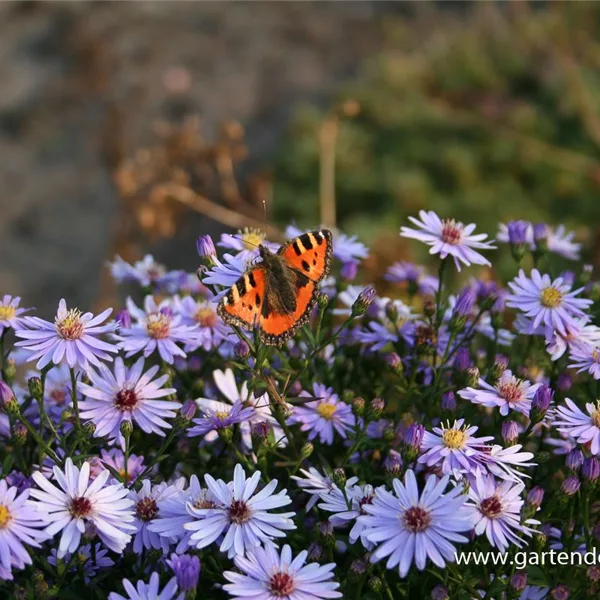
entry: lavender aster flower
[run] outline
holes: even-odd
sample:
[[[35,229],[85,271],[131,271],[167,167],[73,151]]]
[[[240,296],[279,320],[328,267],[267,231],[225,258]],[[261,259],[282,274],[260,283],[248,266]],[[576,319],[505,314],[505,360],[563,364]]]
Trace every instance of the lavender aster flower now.
[[[366,504],[362,507],[368,514],[358,518],[365,528],[362,534],[363,539],[378,545],[371,555],[371,562],[376,562],[388,556],[387,569],[398,567],[400,577],[405,578],[414,560],[419,570],[424,570],[427,558],[441,568],[454,560],[455,548],[451,542],[468,542],[467,538],[459,533],[470,530],[472,525],[464,506],[466,498],[462,493],[462,486],[457,486],[447,493],[443,493],[448,485],[449,477],[445,476],[439,482],[435,476],[430,476],[423,490],[420,494],[413,470],[407,470],[404,483],[397,479],[393,480],[394,494],[378,488],[373,504]]]
[[[527,244],[528,239],[528,231],[531,226],[531,223],[521,220],[516,220],[508,223],[507,227],[509,243],[513,245],[524,246]]]
[[[452,219],[441,220],[433,211],[419,211],[420,220],[409,216],[410,221],[421,230],[417,230],[407,227],[402,227],[400,233],[404,237],[416,239],[425,243],[431,247],[430,254],[439,254],[442,259],[451,256],[455,263],[457,270],[461,271],[461,263],[467,266],[474,264],[491,266],[490,262],[473,249],[495,249],[491,242],[486,242],[487,234],[472,235],[476,224],[465,225]]]
[[[479,378],[479,389],[469,387],[457,392],[461,398],[468,400],[475,404],[480,404],[487,407],[499,407],[501,415],[506,416],[512,410],[529,416],[532,400],[537,390],[542,384],[538,383],[532,384],[528,381],[516,378],[508,368],[500,377],[494,387]]]
[[[217,432],[229,428],[234,425],[250,421],[253,417],[256,410],[252,407],[244,407],[242,403],[238,401],[232,406],[221,402],[213,401],[213,406],[201,408],[203,414],[201,418],[193,419],[194,426],[188,429],[187,433],[190,437],[205,436],[210,432]],[[211,439],[206,441],[211,441],[215,438]]]
[[[0,337],[6,329],[17,329],[21,327],[22,317],[20,316],[33,309],[19,307],[21,299],[20,297],[13,297],[9,295],[4,295],[0,304]]]
[[[40,548],[40,542],[47,539],[47,534],[39,529],[45,526],[45,522],[41,518],[29,500],[30,490],[26,489],[19,494],[16,487],[9,487],[6,480],[0,480],[0,580],[13,580],[11,571],[13,567],[17,569],[24,569],[26,565],[32,565],[32,560],[24,545]]]
[[[336,591],[340,585],[332,580],[335,563],[320,565],[316,563],[305,564],[308,555],[307,551],[303,551],[294,559],[289,545],[285,545],[280,553],[272,544],[263,548],[255,548],[245,557],[236,557],[235,564],[241,573],[230,571],[224,573],[225,578],[230,582],[222,587],[233,599],[244,600],[277,600],[283,598],[287,600],[320,600],[343,597],[341,593]]]
[[[546,226],[546,239],[544,243],[547,247],[548,251],[561,256],[570,260],[578,260],[581,249],[581,244],[572,241],[575,235],[573,232],[567,232],[564,225],[560,225],[555,228]],[[534,228],[531,223],[527,223],[526,242],[532,251],[536,250],[536,242],[534,238]],[[508,226],[501,223],[497,237],[498,241],[505,243],[509,243],[509,235]],[[539,239],[538,243],[543,240]]]
[[[227,253],[223,255],[224,263],[219,260],[215,255],[213,259],[214,264],[211,269],[206,272],[202,278],[202,283],[207,286],[222,286],[228,289],[243,275],[247,268],[248,264],[246,260],[242,257],[236,256]],[[227,291],[224,290],[214,298],[217,299]]]
[[[577,369],[577,372],[581,372],[586,371],[596,380],[600,379],[600,343],[594,346],[584,345],[579,345],[576,347],[571,349],[570,358],[572,362],[568,367]]]
[[[101,543],[96,543],[92,551],[92,544],[87,544],[77,549],[76,556],[72,557],[71,553],[67,553],[62,560],[67,564],[71,564],[70,572],[76,573],[81,568],[83,571],[86,582],[96,575],[98,570],[112,567],[116,564],[108,555],[108,550],[103,547]],[[48,561],[51,565],[56,566],[60,563],[57,554],[57,550],[53,548],[50,557],[48,557]]]
[[[137,424],[145,433],[155,433],[164,437],[164,429],[170,429],[171,425],[165,419],[174,418],[178,409],[182,406],[179,402],[158,399],[174,393],[175,389],[162,387],[168,379],[168,374],[152,380],[160,368],[156,365],[144,373],[144,359],[140,358],[129,370],[125,365],[120,356],[114,363],[114,373],[105,365],[101,365],[99,372],[91,370],[89,374],[91,385],[79,382],[78,387],[87,399],[80,404],[82,420],[91,420],[96,427],[94,437],[108,436],[111,444],[119,442],[124,449],[125,440],[120,430],[123,421]]]
[[[597,400],[595,404],[587,403],[586,406],[587,414],[580,410],[578,406],[570,399],[565,399],[566,406],[559,406],[557,409],[557,415],[553,424],[557,427],[558,431],[574,439],[581,444],[585,444],[590,443],[590,450],[593,455],[600,455],[600,401]]]
[[[118,473],[121,480],[125,480],[125,475],[127,475],[127,479],[126,483],[130,483],[136,479],[144,470],[144,458],[133,454],[129,454],[127,462],[127,470],[125,470],[125,457],[124,452],[117,448],[107,450],[101,449],[100,457],[93,457],[90,462],[91,466],[91,479],[97,477],[99,473],[109,467]]]
[[[258,247],[261,245],[266,246],[273,252],[278,251],[279,245],[266,241],[266,233],[256,228],[246,228],[238,231],[236,235],[227,233],[221,235],[221,240],[218,244],[218,246],[231,249],[237,252],[236,257],[241,259],[247,263],[251,260],[259,255]]]
[[[195,517],[194,521],[184,525],[185,529],[192,532],[189,542],[199,549],[208,546],[224,534],[219,550],[227,553],[229,558],[236,556],[242,556],[252,548],[275,538],[285,537],[284,531],[296,528],[291,519],[295,512],[273,513],[268,511],[290,504],[291,500],[285,489],[273,495],[278,482],[272,479],[260,492],[255,493],[262,475],[258,470],[247,480],[243,467],[239,464],[235,466],[233,482],[227,484],[222,479],[216,480],[207,473],[204,477],[207,486],[217,500],[217,506],[213,508],[197,508],[188,503],[187,507],[190,514]]]
[[[166,561],[173,571],[176,577],[177,583],[180,591],[185,592],[196,590],[200,573],[200,559],[196,556],[185,554],[182,555],[172,554],[169,560]]]
[[[110,354],[119,352],[115,346],[101,340],[98,336],[116,329],[116,324],[101,325],[112,312],[111,307],[95,317],[90,313],[83,314],[77,309],[67,309],[66,301],[61,299],[54,324],[37,317],[23,317],[21,324],[23,328],[15,332],[17,337],[25,338],[14,345],[23,348],[28,352],[27,361],[37,360],[37,368],[41,370],[49,364],[59,365],[66,362],[70,368],[79,367],[85,371],[89,370],[90,364],[99,367],[101,360],[112,361]]]
[[[186,357],[186,353],[176,344],[198,344],[198,334],[197,327],[182,325],[182,315],[174,315],[168,301],[164,301],[157,305],[152,296],[146,296],[144,303],[144,310],[139,309],[129,297],[126,306],[136,322],[129,328],[121,328],[118,335],[113,336],[119,341],[119,347],[126,352],[126,356],[130,357],[142,352],[144,357],[148,357],[156,351],[167,364],[172,364],[176,356]]]
[[[529,536],[535,531],[526,525],[539,524],[537,520],[529,519],[521,523],[521,512],[524,502],[520,496],[525,488],[525,484],[506,481],[497,484],[494,477],[490,475],[480,475],[473,478],[469,491],[469,498],[471,502],[466,505],[466,509],[470,511],[476,535],[481,535],[485,533],[491,545],[497,548],[502,552],[506,551],[510,544],[522,547],[523,541],[518,534]]]
[[[311,510],[314,506],[324,495],[332,491],[335,487],[331,478],[326,475],[322,475],[315,467],[310,467],[308,471],[300,468],[300,471],[305,477],[291,476],[300,488],[311,496],[306,508],[307,512]],[[359,480],[356,476],[347,480],[346,485],[351,487]]]
[[[552,280],[548,274],[541,275],[537,269],[532,269],[531,278],[526,277],[524,271],[520,269],[518,277],[508,284],[512,292],[507,298],[507,306],[517,308],[532,320],[532,325],[535,329],[542,324],[548,332],[555,330],[565,335],[568,327],[573,327],[575,318],[581,318],[586,316],[584,310],[592,304],[592,300],[575,297],[584,289],[582,288],[572,291],[570,285],[565,284],[562,278]]]
[[[148,254],[140,261],[135,262],[133,265],[123,260],[120,256],[116,256],[114,262],[108,264],[112,276],[117,283],[134,282],[143,287],[146,287],[159,282],[166,275],[166,269],[164,265],[157,263],[153,257]]]
[[[62,531],[57,557],[62,558],[68,552],[74,552],[79,546],[82,534],[87,524],[93,525],[103,543],[114,552],[121,553],[131,538],[130,532],[135,531],[135,527],[131,523],[134,519],[131,500],[127,498],[128,490],[121,483],[105,486],[110,474],[108,470],[102,472],[90,484],[90,465],[87,461],[83,463],[80,469],[74,465],[71,459],[67,458],[64,471],[55,465],[53,471],[58,487],[52,483],[39,471],[33,473],[32,477],[41,490],[31,489],[31,496],[40,501],[34,504],[42,520],[49,524],[44,531],[51,537]]]
[[[340,401],[338,395],[334,393],[332,388],[328,388],[322,384],[314,383],[313,388],[314,396],[316,400],[300,406],[294,406],[294,412],[288,420],[289,424],[300,424],[302,431],[309,432],[308,439],[312,440],[319,436],[320,442],[329,445],[333,444],[334,431],[346,440],[347,434],[355,424],[355,418],[351,406]],[[302,391],[301,396],[310,396],[307,392]]]
[[[123,578],[123,585],[127,596],[123,596],[115,592],[109,594],[108,600],[184,600],[184,593],[177,594],[177,582],[175,576],[170,580],[161,592],[159,592],[160,586],[159,574],[155,572],[151,575],[148,585],[142,581],[138,581],[135,587],[129,580]]]
[[[385,280],[395,283],[408,283],[408,292],[412,294],[419,293],[425,295],[434,295],[437,291],[439,287],[439,282],[437,278],[426,274],[424,267],[405,261],[399,261],[390,266],[384,276]]]

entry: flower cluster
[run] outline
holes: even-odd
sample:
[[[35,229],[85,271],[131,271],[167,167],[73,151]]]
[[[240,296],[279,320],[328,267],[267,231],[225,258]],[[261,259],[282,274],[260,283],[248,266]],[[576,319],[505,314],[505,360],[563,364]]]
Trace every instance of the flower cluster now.
[[[581,562],[561,569],[542,564],[516,569],[511,559],[456,564],[462,553],[493,552],[507,558],[519,550],[593,552],[600,546],[600,388],[600,327],[594,325],[599,288],[589,267],[557,268],[564,260],[578,261],[582,248],[565,228],[515,221],[499,227],[500,248],[472,225],[424,211],[399,233],[428,245],[433,265],[423,266],[399,259],[385,271],[386,297],[361,280],[361,264],[370,252],[356,237],[333,232],[331,273],[320,282],[319,296],[307,324],[281,347],[266,345],[259,336],[224,322],[217,304],[248,268],[262,260],[260,246],[279,251],[259,230],[223,235],[217,244],[204,235],[196,243],[201,263],[197,275],[169,270],[149,256],[132,265],[117,257],[110,267],[113,277],[131,293],[123,308],[87,314],[60,299],[54,320],[38,318],[15,297],[5,295],[0,303],[0,598],[62,598],[89,597],[113,600],[192,600],[196,599],[311,600],[338,598],[519,598],[592,598],[600,596],[600,569]],[[513,255],[513,271],[505,282],[492,279],[492,257],[502,251]],[[289,238],[304,234],[290,225]]]

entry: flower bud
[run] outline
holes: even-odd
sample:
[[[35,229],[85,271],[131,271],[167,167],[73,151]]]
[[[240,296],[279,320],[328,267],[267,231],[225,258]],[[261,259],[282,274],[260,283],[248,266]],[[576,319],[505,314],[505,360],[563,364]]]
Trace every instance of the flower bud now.
[[[14,359],[10,358],[5,361],[4,370],[4,374],[7,384],[12,385],[14,381],[16,374],[16,364]]]
[[[28,432],[26,427],[21,423],[15,423],[13,429],[14,440],[17,445],[22,446],[27,442],[27,436]]]
[[[345,487],[347,479],[344,470],[341,468],[336,468],[333,472],[332,476],[332,480],[341,490]]]
[[[365,401],[362,397],[358,397],[351,400],[353,414],[358,417],[363,417],[365,410]]]
[[[413,422],[406,430],[403,437],[402,456],[407,463],[414,461],[418,455],[422,442],[425,430],[424,426]]]
[[[402,469],[402,459],[400,454],[394,450],[389,450],[388,454],[384,461],[384,468],[387,472],[393,476],[396,476],[400,474]]]
[[[386,363],[390,366],[391,370],[397,374],[401,374],[403,371],[403,364],[401,358],[396,352],[392,352],[385,354],[384,359]]]
[[[561,491],[567,496],[572,496],[576,494],[579,490],[581,485],[579,480],[576,476],[572,475],[564,480],[561,487]]]
[[[267,421],[260,421],[253,424],[252,425],[251,433],[253,442],[254,445],[259,446],[263,444],[269,437],[273,430],[272,425]]]
[[[314,450],[314,445],[310,442],[306,442],[302,447],[300,451],[300,455],[302,459],[305,459],[311,456]],[[342,472],[343,474],[343,469]]]
[[[372,576],[368,581],[368,588],[375,593],[378,594],[383,590],[383,585],[382,581],[379,577],[375,576]]]
[[[454,368],[458,371],[466,371],[470,367],[471,363],[470,354],[467,348],[461,347],[456,353],[453,364]]]
[[[308,548],[308,556],[309,560],[314,561],[319,561],[323,554],[323,549],[322,545],[317,542],[312,542]]]
[[[522,592],[525,588],[527,584],[527,573],[524,571],[521,571],[514,573],[510,580],[510,584],[513,589],[518,592]]]
[[[370,403],[367,409],[367,413],[366,415],[368,420],[376,420],[381,417],[385,407],[385,401],[381,398],[374,398]]]
[[[539,486],[535,486],[528,492],[526,501],[529,506],[536,509],[540,507],[543,501],[544,495],[544,490]]]
[[[201,566],[200,559],[196,556],[185,554],[182,555],[172,554],[170,560],[167,560],[167,564],[171,567],[176,577],[177,584],[180,592],[188,592],[195,591],[198,584]]]
[[[516,421],[509,420],[502,423],[501,430],[501,435],[503,439],[508,446],[512,446],[516,444],[518,440],[519,434],[519,427]]]
[[[442,395],[441,404],[441,408],[446,411],[453,412],[457,409],[457,404],[455,395],[452,391],[448,391]]]
[[[548,246],[548,228],[546,224],[542,223],[537,223],[533,225],[533,237],[535,244],[535,248],[534,253],[539,257],[546,253]]]
[[[466,376],[466,386],[471,387],[477,387],[479,382],[480,374],[479,370],[476,366],[472,366],[467,369],[465,374]]]
[[[498,353],[495,358],[494,363],[491,367],[489,373],[490,384],[494,385],[496,382],[502,375],[508,367],[508,358]]]
[[[574,448],[567,454],[566,459],[566,467],[572,471],[577,472],[582,465],[584,461],[584,455],[582,451],[578,448]]]
[[[374,288],[370,287],[365,287],[360,293],[355,301],[352,306],[351,312],[351,316],[356,317],[365,314],[367,310],[372,303],[375,297],[376,293]]]
[[[321,293],[317,295],[317,303],[318,307],[322,310],[326,309],[329,304],[329,299],[327,295],[322,293]]]
[[[431,592],[431,600],[449,600],[450,597],[448,589],[444,586],[438,583]]]
[[[593,565],[588,568],[587,573],[588,578],[593,582],[597,584],[600,580],[600,565]]]
[[[180,414],[182,418],[185,422],[191,422],[194,417],[196,413],[197,408],[196,403],[192,400],[187,400],[183,405],[180,410]]]
[[[552,389],[545,385],[541,385],[537,390],[533,398],[530,418],[533,423],[538,423],[542,421],[548,410],[554,397],[554,393]]]
[[[514,260],[519,263],[520,263],[527,249],[527,235],[530,225],[529,223],[522,220],[510,221],[507,226],[509,242]]]
[[[133,425],[131,421],[127,420],[126,420],[121,423],[120,427],[120,431],[122,435],[126,437],[130,436],[133,430]]]
[[[592,457],[585,459],[582,465],[581,470],[581,474],[584,480],[590,483],[595,483],[600,476],[600,463],[596,457],[592,455]]]
[[[82,430],[85,435],[90,438],[93,437],[94,434],[96,430],[96,426],[92,421],[88,421],[82,426]]]
[[[455,332],[460,331],[465,327],[468,318],[471,314],[476,300],[475,294],[472,289],[468,287],[463,290],[456,301],[450,322],[450,329]]]
[[[11,388],[2,380],[0,380],[0,402],[3,410],[8,414],[14,416],[18,415],[20,412],[19,406],[16,398]]]
[[[197,238],[196,245],[197,252],[201,259],[208,259],[208,262],[212,262],[212,260],[217,256],[216,248],[212,239],[210,235],[206,234],[207,235],[201,235]]]
[[[225,443],[227,444],[231,442],[233,438],[233,432],[230,427],[226,427],[218,429],[218,433],[219,439],[220,439]]]
[[[550,591],[550,597],[554,600],[568,600],[571,595],[570,590],[565,584],[561,584]]]
[[[236,343],[234,348],[235,356],[242,359],[248,357],[250,354],[250,348],[248,344],[245,340],[242,340]]]
[[[363,558],[355,559],[351,564],[350,568],[351,572],[357,575],[361,575],[365,573],[369,567],[369,562]]]
[[[30,395],[38,402],[42,399],[43,392],[43,388],[42,383],[40,378],[36,376],[37,377],[32,377],[28,379],[28,387]]]

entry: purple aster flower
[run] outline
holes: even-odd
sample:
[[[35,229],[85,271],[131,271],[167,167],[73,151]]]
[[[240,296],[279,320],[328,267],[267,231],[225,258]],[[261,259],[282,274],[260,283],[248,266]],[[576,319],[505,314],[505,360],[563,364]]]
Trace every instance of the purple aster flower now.
[[[233,250],[237,253],[236,257],[247,263],[259,255],[259,245],[267,246],[273,252],[277,252],[280,245],[266,241],[266,233],[258,229],[252,228],[246,228],[234,234],[225,233],[221,235],[221,240],[217,245],[221,247]]]
[[[135,519],[133,523],[137,530],[134,537],[133,550],[136,554],[140,554],[144,548],[148,550],[155,549],[161,549],[165,555],[169,547],[169,539],[149,529],[150,523],[157,518],[160,511],[159,506],[160,502],[181,492],[185,484],[185,479],[180,477],[173,486],[163,482],[158,484],[152,485],[151,481],[146,479],[142,483],[142,487],[139,491],[131,490],[128,497],[134,502]]]
[[[202,416],[193,420],[194,426],[187,430],[188,437],[204,436],[211,432],[218,432],[244,422],[249,422],[254,416],[256,410],[252,407],[244,407],[242,403],[238,400],[235,404],[230,405],[220,402],[212,401],[212,405],[201,407]],[[206,441],[213,441],[213,438]]]
[[[178,542],[176,552],[180,553],[196,545],[190,541],[192,532],[183,527],[188,523],[192,523],[197,519],[188,510],[188,505],[198,509],[207,509],[216,508],[218,501],[211,491],[202,487],[196,475],[191,475],[189,488],[175,494],[159,498],[157,504],[158,512],[156,518],[149,523],[148,530],[154,532],[167,539],[169,543]]]
[[[116,448],[109,450],[102,449],[100,457],[93,457],[90,461],[91,471],[90,476],[93,480],[104,470],[110,467],[118,473],[121,481],[125,479],[125,475],[127,475],[127,484],[133,482],[144,470],[144,458],[133,454],[129,454],[127,462],[127,473],[125,470],[125,456],[122,450]]]
[[[600,346],[600,328],[588,322],[590,317],[585,318],[573,319],[574,325],[566,328],[564,335],[557,331],[553,331],[551,335],[546,338],[546,348],[553,361],[555,361],[562,357],[567,350],[573,355],[584,356],[593,352],[594,348]]]
[[[590,450],[593,455],[600,455],[600,401],[596,401],[596,404],[588,403],[586,405],[587,414],[580,410],[578,406],[570,399],[565,399],[566,406],[559,406],[557,409],[557,417],[553,424],[556,426],[559,432],[574,439],[581,444],[590,444]]]
[[[409,217],[410,221],[421,230],[417,230],[407,227],[402,227],[400,233],[404,237],[416,239],[425,243],[431,247],[430,254],[439,254],[442,259],[451,256],[455,263],[457,270],[461,271],[461,263],[467,266],[474,264],[491,266],[491,262],[473,249],[495,249],[491,242],[486,242],[487,234],[472,235],[476,224],[465,225],[452,219],[441,220],[433,211],[419,211],[420,221],[413,217]]]
[[[247,261],[242,257],[236,256],[226,253],[223,257],[225,262],[221,262],[216,256],[212,258],[214,264],[211,269],[207,271],[202,278],[202,283],[207,286],[222,286],[227,289],[236,283],[239,278],[244,274],[248,266]],[[222,293],[214,297],[218,299],[227,292],[223,289]]]
[[[499,407],[501,416],[508,416],[510,409],[529,417],[532,400],[537,390],[542,384],[538,383],[532,384],[528,381],[519,379],[513,375],[511,371],[507,369],[500,377],[495,385],[491,386],[480,377],[479,382],[479,388],[468,387],[458,392],[459,396],[476,404],[480,404],[487,407]]]
[[[67,553],[62,560],[66,564],[71,566],[69,571],[75,573],[82,568],[87,584],[95,576],[99,569],[107,569],[114,566],[115,562],[108,555],[108,550],[103,547],[101,543],[95,543],[93,551],[91,544],[87,544],[77,549],[76,556],[72,557],[71,553]],[[57,555],[57,550],[53,547],[51,554],[48,558],[48,562],[54,566],[58,566],[60,560]]]
[[[451,427],[448,422],[447,426],[442,425],[433,428],[432,432],[425,431],[421,448],[422,454],[417,461],[430,467],[441,467],[442,474],[449,474],[455,471],[466,473],[476,474],[482,471],[481,459],[488,448],[488,443],[494,436],[474,437],[479,427],[464,425],[464,418],[455,421]]]
[[[158,399],[174,393],[175,389],[162,387],[168,379],[168,375],[163,375],[153,380],[159,369],[157,364],[144,373],[144,359],[140,357],[131,368],[127,368],[119,356],[114,363],[114,373],[105,365],[101,365],[99,372],[91,370],[89,374],[91,385],[79,382],[78,387],[87,399],[80,404],[81,416],[82,420],[91,420],[96,426],[94,437],[108,436],[111,444],[118,442],[124,450],[125,439],[120,430],[123,421],[134,423],[147,433],[155,433],[164,437],[164,429],[170,429],[171,425],[165,419],[175,418],[178,409],[182,406],[179,402]]]
[[[518,534],[522,534],[530,537],[534,530],[526,525],[540,524],[537,520],[529,519],[521,523],[521,512],[524,502],[521,495],[526,486],[522,483],[517,483],[510,481],[503,481],[497,484],[495,478],[490,475],[481,475],[473,477],[469,489],[469,502],[466,507],[470,512],[476,535],[485,533],[491,545],[505,553],[511,543],[522,548],[523,541]]]
[[[596,380],[600,379],[600,342],[597,345],[591,346],[583,344],[571,349],[570,354],[570,359],[572,362],[568,367],[577,369],[577,372],[581,372],[586,371]]]
[[[169,560],[166,561],[173,571],[176,577],[177,583],[180,591],[185,592],[196,590],[199,578],[201,565],[199,557],[186,554],[180,555],[172,554]]]
[[[62,558],[69,552],[73,553],[79,546],[86,525],[92,525],[105,546],[117,553],[122,553],[131,538],[130,532],[135,532],[135,527],[131,524],[134,519],[131,500],[127,498],[129,490],[121,484],[105,485],[110,475],[108,470],[102,472],[90,483],[90,462],[83,462],[81,469],[73,465],[71,458],[66,458],[64,471],[55,465],[53,471],[58,487],[52,483],[39,471],[33,473],[32,477],[41,490],[31,489],[31,496],[39,500],[35,505],[41,520],[48,525],[44,531],[51,537],[62,531],[57,557]]]
[[[319,436],[320,442],[329,445],[333,445],[334,431],[345,440],[348,433],[355,425],[355,418],[351,406],[339,400],[339,396],[332,389],[318,383],[314,383],[313,390],[315,400],[302,405],[294,406],[293,413],[288,420],[288,424],[300,424],[302,431],[309,432],[308,439],[312,440]],[[311,397],[309,393],[304,391],[299,395]]]
[[[458,533],[470,530],[473,526],[464,507],[466,499],[461,485],[444,494],[450,477],[446,476],[439,480],[434,476],[429,477],[423,491],[419,492],[415,476],[412,470],[407,470],[403,484],[398,478],[393,480],[394,494],[379,488],[372,503],[362,506],[367,514],[358,518],[365,527],[361,538],[378,545],[371,555],[371,562],[376,562],[388,556],[387,569],[398,567],[400,577],[405,578],[414,560],[419,570],[424,570],[427,558],[442,569],[447,562],[454,561],[455,548],[451,542],[467,542],[468,538]]]
[[[524,271],[520,269],[518,277],[508,284],[512,292],[507,298],[507,306],[517,308],[523,312],[525,316],[531,319],[533,328],[543,325],[548,332],[556,330],[565,336],[567,332],[567,328],[575,325],[574,319],[586,316],[584,311],[592,304],[592,300],[576,297],[584,288],[571,291],[571,286],[566,284],[560,277],[553,281],[548,274],[541,275],[537,269],[532,269],[531,278],[526,277]]]
[[[519,482],[522,477],[528,477],[514,468],[516,467],[527,467],[534,466],[534,463],[528,462],[535,456],[530,452],[521,452],[522,445],[516,444],[505,449],[498,445],[493,445],[481,455],[481,461],[482,463],[490,473],[501,479],[515,481]]]
[[[9,295],[4,295],[0,304],[0,337],[6,329],[17,329],[21,327],[22,315],[27,312],[34,309],[18,307],[22,298],[18,297],[13,297]]]
[[[569,475],[563,482],[561,486],[561,490],[564,494],[568,496],[573,496],[580,490],[581,484],[577,476],[573,475]]]
[[[567,232],[564,225],[558,225],[555,229],[546,225],[546,239],[545,243],[549,251],[570,260],[578,260],[581,249],[581,244],[572,241],[575,235],[573,232]],[[534,228],[529,222],[526,234],[526,242],[532,251],[536,249],[536,243],[534,237]],[[501,223],[497,237],[498,241],[505,243],[509,243],[509,235],[508,226]]]
[[[19,493],[16,487],[9,487],[6,480],[0,480],[0,580],[13,580],[11,568],[22,569],[32,564],[32,560],[24,545],[40,548],[40,543],[48,538],[47,534],[40,529],[46,525],[29,500],[30,490],[27,489]]]
[[[350,261],[359,262],[369,256],[368,248],[362,243],[357,240],[357,236],[348,236],[336,230],[333,236],[333,256],[343,264]],[[285,233],[288,238],[296,237],[305,233],[305,231],[293,225],[289,225],[286,229]]]
[[[338,591],[339,583],[332,581],[333,571],[336,565],[332,563],[321,565],[315,563],[305,564],[308,555],[308,551],[303,551],[294,559],[289,545],[285,545],[280,553],[273,545],[253,549],[245,558],[237,556],[234,563],[241,572],[225,571],[224,576],[230,583],[224,585],[223,589],[229,593],[232,598],[240,600],[277,600],[283,598],[287,600],[320,600],[343,597]]]
[[[395,283],[408,283],[408,288],[410,294],[418,293],[425,295],[434,295],[437,291],[439,287],[439,282],[436,277],[426,274],[424,267],[405,261],[399,261],[390,266],[384,276],[385,280]]]
[[[309,512],[323,495],[333,490],[335,487],[331,478],[326,475],[322,475],[315,467],[310,467],[308,471],[301,469],[300,470],[304,477],[293,476],[291,477],[303,491],[310,494],[311,498],[307,504],[306,511]],[[359,480],[356,476],[347,480],[346,486],[352,486]]]
[[[527,505],[536,509],[540,507],[543,501],[545,493],[543,489],[539,486],[535,486],[527,493]]]
[[[217,500],[217,506],[213,508],[196,508],[188,503],[188,511],[196,519],[184,525],[185,529],[192,532],[189,543],[199,549],[209,546],[224,534],[220,547],[221,552],[227,552],[229,558],[236,556],[242,556],[251,549],[274,538],[286,537],[284,531],[296,528],[291,518],[296,513],[271,513],[272,509],[288,505],[292,502],[285,489],[273,495],[278,482],[272,479],[260,492],[256,493],[261,475],[260,471],[256,471],[251,478],[247,479],[243,468],[239,464],[235,466],[233,482],[227,483],[220,479],[216,480],[207,474],[203,477],[209,489]]]
[[[353,527],[349,533],[349,540],[352,545],[358,540],[364,528],[364,523],[357,521],[359,516],[367,514],[363,508],[365,504],[371,504],[375,497],[375,492],[373,486],[369,485],[362,486],[345,484],[344,492],[336,486],[331,490],[321,494],[322,502],[317,506],[328,512],[334,513],[329,518],[329,522],[335,527],[339,527],[344,526],[354,521]]]
[[[119,342],[119,347],[126,352],[128,358],[142,352],[145,358],[157,351],[161,359],[169,364],[173,364],[175,356],[186,358],[186,353],[176,344],[189,344],[198,346],[198,326],[190,326],[182,324],[182,316],[173,313],[168,301],[166,300],[157,305],[152,296],[146,296],[144,302],[144,310],[139,309],[129,297],[127,301],[127,307],[132,316],[137,321],[129,328],[121,328],[119,334],[114,336]]]
[[[507,226],[508,236],[508,240],[511,245],[524,246],[528,243],[528,231],[531,226],[530,223],[522,220],[510,221]]]
[[[116,256],[114,262],[108,264],[113,279],[118,283],[134,282],[143,287],[146,287],[160,282],[167,272],[165,266],[156,262],[152,256],[148,254],[140,261],[135,262],[133,265],[123,260],[120,256]]]
[[[38,360],[36,367],[41,370],[49,364],[59,365],[66,362],[70,368],[79,367],[88,372],[90,365],[100,366],[100,360],[112,361],[111,353],[118,353],[117,347],[102,340],[98,336],[116,330],[117,324],[101,325],[112,312],[111,307],[95,317],[90,313],[83,314],[77,309],[67,309],[66,301],[61,299],[54,324],[37,317],[23,317],[21,323],[22,329],[15,332],[17,337],[25,338],[14,345],[23,348],[28,352],[27,361]]]
[[[151,575],[148,585],[141,580],[134,586],[128,579],[123,579],[123,586],[127,596],[123,596],[115,592],[109,594],[108,600],[184,600],[184,593],[177,594],[177,582],[174,576],[160,592],[160,583],[159,574],[155,572]]]

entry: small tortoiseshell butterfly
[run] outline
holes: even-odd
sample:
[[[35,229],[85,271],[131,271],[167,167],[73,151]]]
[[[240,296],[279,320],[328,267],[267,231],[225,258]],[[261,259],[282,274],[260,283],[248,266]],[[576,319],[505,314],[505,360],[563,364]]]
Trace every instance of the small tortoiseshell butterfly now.
[[[297,329],[308,321],[319,294],[317,284],[328,275],[332,251],[332,233],[325,228],[305,233],[287,242],[275,254],[263,245],[258,246],[262,261],[250,269],[237,281],[220,301],[217,311],[225,322],[247,329],[258,329],[260,338],[265,344],[279,346],[294,335]]]

